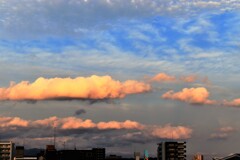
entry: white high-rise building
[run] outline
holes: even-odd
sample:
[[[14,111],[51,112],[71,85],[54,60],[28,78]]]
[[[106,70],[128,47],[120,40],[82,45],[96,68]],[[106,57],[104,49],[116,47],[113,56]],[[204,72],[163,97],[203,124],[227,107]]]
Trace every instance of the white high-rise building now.
[[[10,141],[0,141],[0,160],[13,160],[13,153],[14,147],[14,143],[13,143]]]

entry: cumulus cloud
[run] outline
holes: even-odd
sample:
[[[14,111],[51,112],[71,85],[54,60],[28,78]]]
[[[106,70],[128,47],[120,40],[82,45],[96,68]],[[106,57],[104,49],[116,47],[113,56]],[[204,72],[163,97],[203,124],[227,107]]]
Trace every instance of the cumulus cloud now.
[[[236,99],[235,99],[231,101],[224,100],[223,105],[228,106],[236,107],[240,107],[240,98]]]
[[[0,127],[3,128],[19,127],[27,127],[29,124],[29,122],[18,117],[0,117]]]
[[[152,135],[160,138],[171,139],[186,139],[190,138],[190,137],[192,133],[192,129],[189,128],[184,126],[179,126],[175,127],[168,124],[168,125],[162,127],[158,127],[154,129],[153,130],[151,133]]]
[[[177,100],[185,102],[192,104],[212,104],[216,103],[215,101],[207,99],[209,98],[209,93],[207,89],[203,87],[199,87],[197,88],[185,88],[178,92],[174,92],[173,90],[169,91],[162,95],[162,98],[166,99]]]
[[[31,83],[27,81],[23,81],[19,83],[11,83],[8,88],[0,88],[0,100],[36,100],[59,99],[100,99],[123,98],[127,95],[132,94],[136,94],[150,91],[151,88],[150,85],[138,81],[130,80],[123,82],[117,81],[113,79],[109,76],[98,76],[94,75],[90,77],[78,77],[73,79],[71,78],[50,78],[52,79],[38,78],[35,82]]]

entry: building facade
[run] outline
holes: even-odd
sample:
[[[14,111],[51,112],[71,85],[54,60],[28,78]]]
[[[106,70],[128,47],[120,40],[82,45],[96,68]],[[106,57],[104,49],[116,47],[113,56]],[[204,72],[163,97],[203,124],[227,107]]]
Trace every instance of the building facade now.
[[[58,151],[58,159],[61,160],[105,160],[105,148],[94,148],[91,150],[66,150]]]
[[[186,142],[174,141],[168,141],[166,142],[162,142],[158,144],[157,155],[158,160],[186,160]]]
[[[10,141],[0,141],[0,160],[13,160],[13,155],[14,143],[13,143]]]

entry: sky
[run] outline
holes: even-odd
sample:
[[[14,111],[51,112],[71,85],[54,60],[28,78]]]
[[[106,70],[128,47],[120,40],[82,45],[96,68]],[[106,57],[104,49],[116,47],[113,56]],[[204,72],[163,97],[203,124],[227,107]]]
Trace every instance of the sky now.
[[[148,150],[151,156],[156,156],[157,143],[166,140],[187,141],[187,154],[201,153],[210,155],[227,154],[239,152],[240,145],[239,141],[240,125],[239,117],[240,109],[240,68],[239,64],[240,54],[240,2],[236,0],[68,0],[24,0],[20,2],[16,0],[0,0],[0,140],[13,140],[18,145],[24,145],[28,148],[45,148],[45,145],[53,143],[53,133],[55,127],[57,141],[56,145],[57,149],[74,148],[83,149],[97,147],[106,147],[108,153],[131,155],[135,151]]]

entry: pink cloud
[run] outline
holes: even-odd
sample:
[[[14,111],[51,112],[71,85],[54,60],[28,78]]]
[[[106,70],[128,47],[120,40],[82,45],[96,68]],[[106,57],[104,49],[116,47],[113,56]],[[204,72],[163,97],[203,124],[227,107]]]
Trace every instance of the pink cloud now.
[[[151,81],[162,82],[176,81],[176,77],[175,76],[171,76],[165,73],[160,73],[151,78]]]
[[[163,127],[157,127],[152,130],[151,134],[156,137],[160,138],[173,139],[186,139],[190,138],[192,133],[192,129],[189,128],[184,126],[179,126],[175,127],[168,124],[169,125],[167,125]]]
[[[240,98],[236,99],[235,99],[231,101],[224,100],[223,105],[236,107],[240,107]]]
[[[151,89],[150,85],[138,81],[130,80],[123,82],[117,81],[113,79],[109,76],[98,76],[94,75],[90,77],[78,77],[73,79],[71,78],[50,78],[52,79],[38,78],[35,82],[31,83],[27,81],[23,81],[17,84],[13,83],[7,88],[0,88],[0,100],[36,100],[57,99],[65,98],[84,99],[94,99],[117,98],[122,98],[129,94],[136,94],[150,91]]]
[[[100,129],[139,129],[137,130],[142,129],[144,128],[142,124],[139,123],[134,121],[127,120],[123,122],[112,121],[108,122],[100,122],[97,124],[97,128]]]
[[[51,117],[43,119],[37,120],[25,120],[18,117],[0,117],[0,130],[8,132],[9,127],[13,127],[16,129],[19,127],[23,127],[27,129],[22,133],[26,133],[26,131],[30,131],[33,128],[35,133],[37,128],[38,129],[42,130],[43,128],[50,127],[55,127],[59,130],[75,130],[82,129],[105,130],[136,130],[140,133],[144,133],[153,138],[158,138],[181,139],[185,139],[190,138],[192,133],[192,129],[189,128],[184,126],[174,126],[168,125],[164,126],[148,125],[142,124],[138,122],[129,120],[122,121],[94,122],[92,120],[88,119],[84,120],[80,118],[72,117],[59,118],[57,117]],[[34,137],[37,138],[42,138],[40,137]]]
[[[183,91],[177,92],[172,91],[174,90],[169,91],[162,95],[162,98],[166,99],[177,100],[185,102],[192,104],[212,104],[216,103],[215,101],[207,99],[209,98],[209,93],[207,89],[203,87],[199,87],[197,88],[185,88],[181,90]]]
[[[225,126],[227,127],[222,127],[218,129],[216,133],[212,133],[210,136],[210,139],[216,139],[223,140],[228,138],[232,133],[236,131],[236,129],[230,126]]]
[[[199,78],[195,75],[191,75],[187,76],[181,76],[179,79],[184,82],[190,83],[194,82]]]
[[[10,127],[27,127],[29,124],[29,122],[18,117],[0,117],[0,126],[1,128]]]

